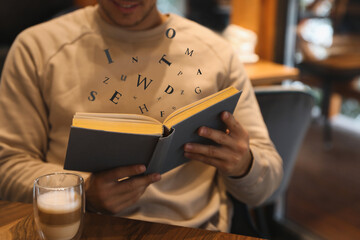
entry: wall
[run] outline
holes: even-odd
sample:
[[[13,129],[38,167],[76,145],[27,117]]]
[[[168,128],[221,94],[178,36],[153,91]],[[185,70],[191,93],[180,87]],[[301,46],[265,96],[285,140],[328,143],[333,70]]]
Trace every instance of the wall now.
[[[231,3],[232,10],[231,17],[231,23],[236,24],[248,29],[253,30],[257,34],[258,38],[258,42],[256,52],[262,59],[270,60],[274,60],[275,49],[275,45],[277,6],[278,0],[232,0]]]

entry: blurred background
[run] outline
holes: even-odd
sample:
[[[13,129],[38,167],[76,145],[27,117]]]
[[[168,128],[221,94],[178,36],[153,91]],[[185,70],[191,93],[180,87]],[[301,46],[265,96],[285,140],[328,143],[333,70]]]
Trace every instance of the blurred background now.
[[[311,112],[311,123],[304,133],[304,138],[299,147],[296,157],[296,161],[286,191],[281,217],[270,217],[274,222],[269,223],[271,239],[360,239],[360,147],[360,0],[158,0],[158,5],[161,11],[174,13],[193,20],[211,29],[227,39],[245,65],[247,72],[255,87],[270,86],[276,85],[305,88],[316,100]],[[35,0],[31,1],[0,1],[0,71],[3,65],[8,49],[18,33],[28,27],[85,6],[95,4],[94,0]],[[272,231],[278,229],[278,223],[286,227],[282,230]]]

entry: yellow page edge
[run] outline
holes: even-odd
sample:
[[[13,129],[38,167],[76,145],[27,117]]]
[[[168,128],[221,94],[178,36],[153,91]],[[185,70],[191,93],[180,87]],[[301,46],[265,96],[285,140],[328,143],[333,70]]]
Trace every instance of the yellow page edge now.
[[[73,121],[72,126],[77,127],[98,130],[114,132],[118,132],[132,134],[156,135],[161,136],[163,133],[163,124],[151,123],[128,122],[114,121],[104,121],[93,119],[78,118],[74,118]]]
[[[207,108],[208,107],[213,105],[222,100],[226,99],[226,98],[234,95],[240,91],[235,88],[236,87],[228,87],[214,94],[210,95],[191,104],[183,107],[172,113],[165,119],[164,124],[166,127],[170,129],[174,124],[180,122],[188,117],[193,115]],[[183,114],[185,111],[189,113],[187,114]]]
[[[74,119],[78,118],[95,119],[99,119],[103,120],[108,119],[112,121],[117,121],[115,120],[121,121],[126,120],[124,121],[138,120],[144,122],[150,122],[159,124],[163,124],[162,123],[155,119],[151,117],[144,115],[135,114],[115,113],[92,113],[80,112],[76,112],[74,116]]]

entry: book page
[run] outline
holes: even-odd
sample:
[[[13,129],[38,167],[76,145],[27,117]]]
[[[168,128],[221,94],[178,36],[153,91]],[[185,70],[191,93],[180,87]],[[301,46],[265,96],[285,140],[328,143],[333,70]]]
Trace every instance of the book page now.
[[[208,96],[193,103],[185,106],[172,113],[165,119],[164,124],[165,126],[169,128],[179,122],[201,111],[218,102],[239,92],[236,88],[232,87],[228,87],[228,88],[222,90],[218,92]]]
[[[132,122],[130,121],[138,122],[147,123],[145,122],[151,123],[162,124],[162,123],[155,119],[151,117],[143,115],[135,114],[112,113],[94,113],[76,112],[74,116],[74,119],[80,119],[78,118],[87,119],[96,119],[106,121],[112,121],[117,122],[115,121],[128,122]]]
[[[124,114],[111,114],[99,113],[101,114],[93,113],[76,113],[73,119],[72,126],[75,127],[106,131],[114,132],[118,132],[132,134],[157,135],[159,136],[163,134],[164,128],[162,124],[158,121],[152,118],[145,116],[140,115]]]

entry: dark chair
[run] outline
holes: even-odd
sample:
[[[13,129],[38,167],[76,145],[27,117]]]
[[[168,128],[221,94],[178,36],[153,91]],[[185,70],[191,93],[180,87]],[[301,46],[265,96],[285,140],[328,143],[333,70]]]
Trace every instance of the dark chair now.
[[[250,230],[237,230],[241,233],[251,233],[247,235],[269,238],[275,238],[279,235],[285,235],[290,239],[296,239],[292,232],[287,230],[282,227],[281,223],[285,216],[285,210],[286,194],[292,174],[298,152],[301,146],[311,120],[311,114],[314,103],[314,99],[310,92],[304,89],[292,88],[278,86],[276,87],[267,87],[255,88],[256,95],[263,117],[268,129],[270,137],[283,160],[283,164],[284,174],[282,182],[276,192],[261,206],[250,209],[234,200],[236,209],[235,210],[233,227],[241,228],[241,224],[236,223],[236,218],[242,218],[238,215],[243,214],[242,222],[246,221]],[[236,233],[236,229],[231,230]]]
[[[286,194],[298,154],[300,148],[308,128],[311,121],[311,114],[314,104],[314,98],[310,92],[306,89],[279,87],[265,87],[263,88],[256,88],[255,91],[263,117],[268,129],[270,137],[283,160],[283,167],[284,175],[281,183],[279,187],[271,197],[260,207],[255,208],[254,211],[257,218],[258,226],[267,237],[273,237],[281,231],[279,223],[285,218]]]

